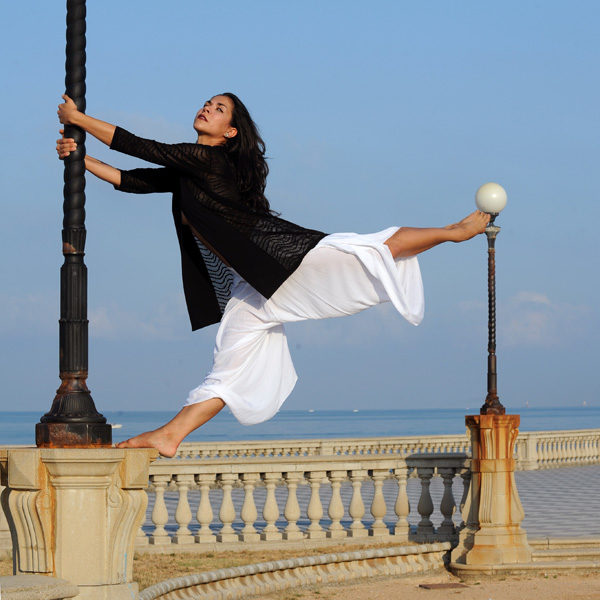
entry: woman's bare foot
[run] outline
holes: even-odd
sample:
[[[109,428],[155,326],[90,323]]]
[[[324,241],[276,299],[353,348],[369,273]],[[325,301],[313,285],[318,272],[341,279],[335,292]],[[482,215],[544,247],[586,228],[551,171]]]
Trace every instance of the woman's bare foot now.
[[[161,455],[169,458],[174,456],[179,445],[187,435],[215,416],[225,405],[222,399],[215,397],[205,401],[185,406],[172,420],[155,430],[146,432],[117,444],[116,448],[156,448]]]
[[[490,220],[490,214],[477,210],[470,214],[459,222],[448,226],[448,229],[453,232],[453,241],[460,242],[468,240],[481,233],[483,233]]]
[[[163,426],[155,430],[143,433],[139,435],[116,444],[116,448],[155,448],[161,456],[172,458],[176,453],[180,441]]]

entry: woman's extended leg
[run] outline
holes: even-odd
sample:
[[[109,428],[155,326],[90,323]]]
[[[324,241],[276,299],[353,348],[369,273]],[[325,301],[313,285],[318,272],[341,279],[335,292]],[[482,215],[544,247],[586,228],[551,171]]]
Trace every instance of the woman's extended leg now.
[[[394,258],[405,258],[413,256],[425,251],[441,243],[449,241],[460,242],[467,240],[484,231],[491,215],[476,210],[459,222],[442,228],[422,228],[402,227],[384,243],[388,246]]]
[[[206,401],[186,406],[169,422],[155,430],[146,432],[117,444],[116,448],[156,448],[162,456],[169,457],[174,456],[179,445],[188,434],[205,423],[217,414],[226,404],[219,398],[212,398]]]

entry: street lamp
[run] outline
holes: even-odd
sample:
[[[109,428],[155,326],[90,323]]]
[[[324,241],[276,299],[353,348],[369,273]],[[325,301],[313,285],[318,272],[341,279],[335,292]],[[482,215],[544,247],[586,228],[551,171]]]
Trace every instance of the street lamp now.
[[[494,224],[494,222],[499,213],[505,208],[507,197],[505,190],[497,183],[490,182],[481,186],[476,193],[476,204],[479,210],[491,215],[491,219],[485,231],[488,243],[488,361],[487,384],[487,395],[485,401],[480,410],[480,414],[486,414],[505,415],[505,408],[499,400],[497,392],[496,347],[496,309],[495,286],[495,240],[501,228]]]
[[[97,411],[86,383],[88,370],[87,271],[83,260],[86,234],[85,223],[85,132],[75,126],[65,126],[65,136],[74,138],[78,149],[64,160],[64,213],[62,234],[64,263],[61,269],[60,319],[59,323],[60,375],[61,383],[49,412],[44,415],[36,426],[36,446],[41,447],[71,447],[110,446],[112,442],[112,430],[105,417]],[[66,63],[66,75],[65,80],[66,94],[72,98],[80,111],[85,112],[86,7],[85,0],[67,0]]]
[[[495,320],[495,252],[494,243],[500,228],[494,224],[495,219],[505,206],[507,198],[505,190],[497,183],[486,183],[476,192],[476,202],[478,209],[491,215],[490,221],[485,231],[488,241],[488,350],[487,397],[478,415],[466,415],[465,422],[469,430],[471,445],[471,486],[463,512],[466,525],[461,531],[458,544],[452,552],[450,569],[456,574],[465,573],[464,569],[485,572],[506,564],[531,563],[532,550],[527,541],[526,531],[521,528],[521,522],[524,516],[514,476],[515,464],[514,452],[520,424],[520,415],[505,414],[505,408],[499,401],[497,391]]]

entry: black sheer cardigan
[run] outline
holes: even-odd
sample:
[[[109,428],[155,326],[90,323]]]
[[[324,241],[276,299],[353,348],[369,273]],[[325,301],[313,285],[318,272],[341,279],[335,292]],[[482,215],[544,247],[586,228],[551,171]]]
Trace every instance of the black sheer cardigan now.
[[[164,168],[145,168],[121,171],[121,184],[114,187],[121,191],[135,193],[173,192],[172,211],[180,248],[184,292],[192,328],[195,330],[220,321],[229,297],[233,277],[229,265],[264,297],[269,298],[299,265],[303,258],[326,234],[322,232],[304,228],[268,213],[252,209],[243,203],[235,183],[234,171],[224,147],[190,143],[166,144],[138,137],[117,126],[110,148],[162,166]],[[189,224],[190,228],[182,222],[182,212]]]

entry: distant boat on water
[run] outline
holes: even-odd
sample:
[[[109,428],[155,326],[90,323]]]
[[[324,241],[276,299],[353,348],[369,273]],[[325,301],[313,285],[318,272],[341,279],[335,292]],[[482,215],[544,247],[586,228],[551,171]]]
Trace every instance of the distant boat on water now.
[[[314,413],[315,411],[315,409],[309,409],[308,412],[310,413]]]

